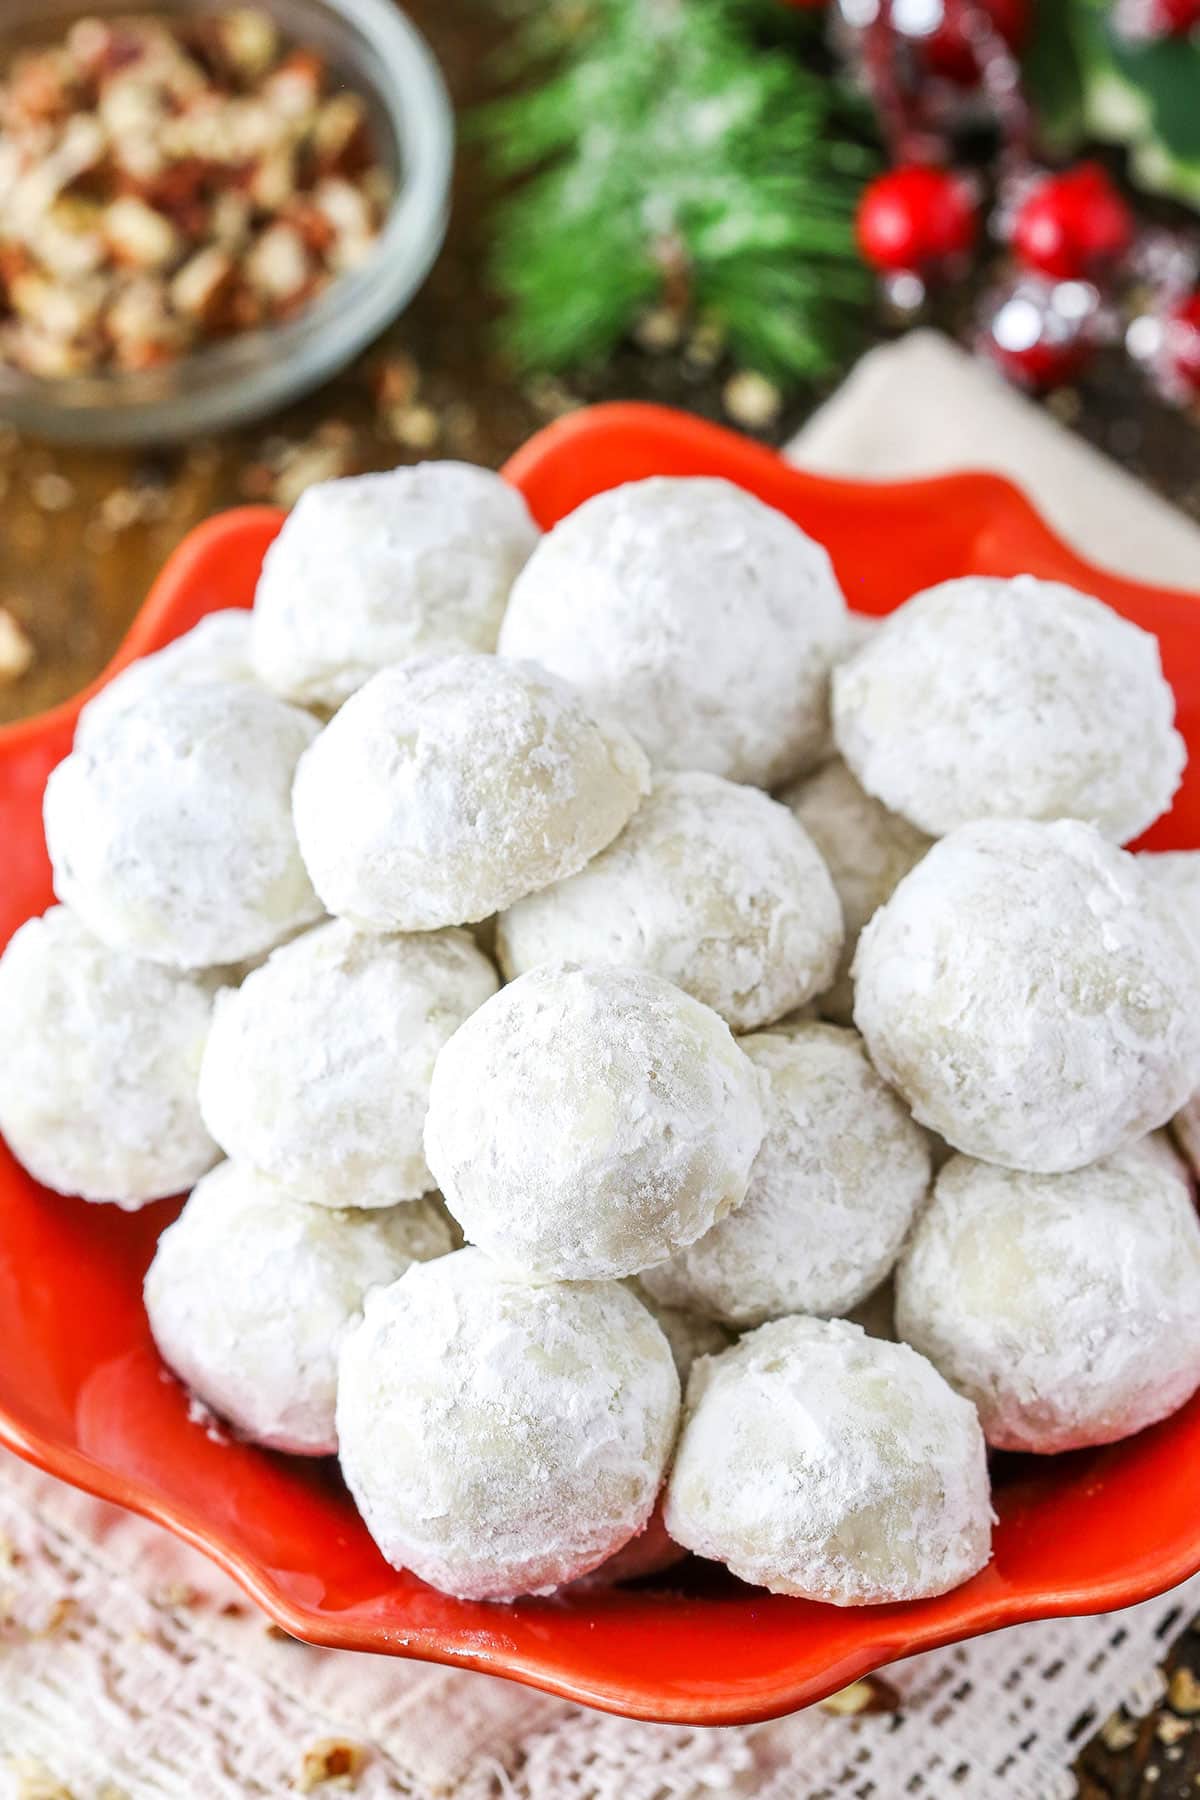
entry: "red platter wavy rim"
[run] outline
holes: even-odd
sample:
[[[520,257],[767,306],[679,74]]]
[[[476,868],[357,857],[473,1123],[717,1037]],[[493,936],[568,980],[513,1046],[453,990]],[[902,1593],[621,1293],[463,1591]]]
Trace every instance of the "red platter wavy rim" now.
[[[1107,1611],[1154,1596],[1200,1569],[1200,1494],[1192,1495],[1186,1473],[1200,1461],[1200,1396],[1160,1425],[1118,1445],[1057,1459],[1011,1459],[998,1486],[997,1557],[975,1580],[934,1601],[846,1610],[772,1596],[694,1571],[642,1585],[498,1607],[452,1601],[382,1563],[325,1479],[249,1446],[225,1446],[234,1480],[269,1518],[252,1520],[269,1532],[277,1522],[290,1551],[335,1527],[325,1569],[283,1568],[245,1546],[248,1528],[202,1511],[184,1485],[172,1494],[122,1462],[153,1461],[148,1440],[179,1442],[200,1493],[211,1493],[221,1447],[184,1433],[185,1396],[170,1381],[154,1380],[147,1333],[126,1318],[131,1337],[112,1370],[138,1400],[130,1438],[105,1457],[40,1424],[36,1406],[13,1399],[14,1370],[0,1387],[0,1444],[68,1483],[154,1520],[220,1564],[288,1634],[319,1645],[407,1656],[500,1675],[603,1710],[664,1722],[728,1725],[776,1716],[812,1702],[896,1658],[1039,1617]],[[1087,563],[1059,539],[1015,486],[996,474],[967,472],[900,483],[854,483],[807,474],[735,433],[662,407],[619,403],[578,412],[539,432],[504,468],[545,526],[598,489],[650,474],[723,474],[792,514],[828,542],[852,606],[878,613],[941,572],[1034,570],[1097,594],[1142,623],[1157,621],[1184,731],[1200,756],[1200,644],[1193,653],[1197,596],[1119,578]],[[8,842],[11,891],[0,882],[0,940],[51,899],[39,823],[31,827],[47,770],[66,752],[81,703],[128,663],[169,641],[217,605],[249,603],[253,575],[283,516],[270,508],[243,508],[215,517],[192,532],[170,558],[116,655],[92,689],[48,713],[0,730],[0,832],[15,807],[28,829]],[[135,1267],[111,1302],[117,1329],[129,1308],[129,1283],[148,1258],[165,1210],[96,1221],[97,1209],[35,1190],[0,1146],[0,1243],[18,1205],[88,1270],[96,1259],[98,1292],[123,1256]],[[1200,772],[1147,839],[1157,847],[1200,844]],[[328,1570],[351,1558],[352,1580],[379,1590],[337,1606],[328,1600]],[[52,1333],[91,1329],[92,1322],[56,1315],[41,1283],[37,1294]],[[16,1270],[17,1298],[33,1272]]]

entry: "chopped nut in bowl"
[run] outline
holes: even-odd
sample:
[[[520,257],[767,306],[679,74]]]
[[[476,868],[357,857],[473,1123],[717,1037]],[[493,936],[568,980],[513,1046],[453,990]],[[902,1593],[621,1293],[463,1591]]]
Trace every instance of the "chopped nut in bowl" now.
[[[176,439],[260,416],[315,385],[351,358],[403,308],[427,272],[443,239],[453,144],[451,113],[439,73],[425,44],[389,0],[5,0],[0,15],[0,415],[33,434],[77,441],[119,443]]]

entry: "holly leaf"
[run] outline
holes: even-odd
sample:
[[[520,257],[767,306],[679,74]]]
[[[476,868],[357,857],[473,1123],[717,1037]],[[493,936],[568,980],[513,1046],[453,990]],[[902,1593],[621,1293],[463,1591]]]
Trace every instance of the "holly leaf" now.
[[[1200,158],[1200,52],[1190,40],[1163,39],[1156,42],[1136,44],[1117,39],[1109,32],[1109,45],[1114,69],[1144,100],[1149,127],[1168,156],[1186,162]]]

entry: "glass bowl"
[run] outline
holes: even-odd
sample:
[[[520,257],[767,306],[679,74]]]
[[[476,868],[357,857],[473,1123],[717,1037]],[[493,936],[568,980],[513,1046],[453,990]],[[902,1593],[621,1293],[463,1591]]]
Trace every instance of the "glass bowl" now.
[[[428,273],[445,237],[454,140],[452,110],[440,72],[424,40],[391,0],[255,0],[276,20],[286,41],[316,49],[369,104],[382,162],[395,181],[395,198],[373,253],[361,267],[338,277],[312,305],[286,323],[240,334],[152,370],[45,380],[0,364],[0,416],[24,433],[66,442],[114,445],[180,440],[241,424],[274,411],[325,380],[352,359],[402,311]],[[53,42],[80,16],[146,15],[167,18],[223,11],[217,0],[2,0],[0,7],[0,68],[21,48]]]

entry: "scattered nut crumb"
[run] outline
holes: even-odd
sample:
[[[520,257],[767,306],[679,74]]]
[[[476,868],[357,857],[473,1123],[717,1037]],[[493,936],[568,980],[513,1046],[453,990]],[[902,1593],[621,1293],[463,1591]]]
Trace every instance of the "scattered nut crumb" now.
[[[1160,1742],[1169,1745],[1175,1745],[1192,1732],[1194,1728],[1190,1720],[1164,1713],[1158,1720],[1155,1735]]]
[[[0,684],[19,680],[33,664],[35,653],[32,641],[14,616],[7,608],[0,606]]]
[[[584,403],[568,390],[563,383],[552,377],[541,376],[532,378],[525,391],[533,407],[545,417],[552,419],[563,416],[577,409]]]
[[[1136,1740],[1138,1734],[1136,1724],[1119,1710],[1111,1715],[1101,1728],[1099,1735],[1106,1748],[1114,1752],[1122,1751],[1132,1745]]]
[[[60,473],[49,471],[34,476],[31,486],[33,500],[40,510],[55,513],[67,510],[75,500],[76,491],[72,482]]]
[[[77,1610],[77,1604],[71,1596],[63,1595],[56,1598],[52,1603],[41,1626],[31,1631],[30,1635],[35,1638],[44,1639],[57,1635],[74,1616]]]
[[[677,348],[681,341],[683,328],[682,321],[678,313],[668,307],[657,307],[643,313],[634,326],[633,336],[640,348],[652,354],[662,354]]]
[[[19,1756],[9,1759],[8,1766],[14,1781],[13,1800],[76,1800],[71,1790],[58,1780],[40,1759],[30,1756]]]
[[[724,385],[722,399],[725,411],[735,422],[752,430],[766,430],[777,420],[782,407],[782,395],[777,386],[762,375],[753,371],[745,370],[734,374]]]
[[[893,1685],[877,1675],[862,1678],[820,1702],[822,1710],[840,1717],[897,1711],[900,1704],[900,1695]]]
[[[339,477],[347,473],[346,453],[340,446],[314,444],[297,451],[275,478],[272,489],[272,497],[280,506],[291,508],[307,488],[321,482]]]
[[[1200,1682],[1187,1666],[1181,1665],[1175,1669],[1170,1677],[1167,1690],[1168,1703],[1174,1712],[1186,1716],[1191,1716],[1200,1713]]]
[[[304,1752],[298,1784],[300,1793],[308,1793],[320,1785],[334,1783],[342,1787],[353,1787],[367,1760],[368,1753],[365,1748],[347,1740],[331,1738],[321,1740]]]
[[[136,525],[155,521],[164,517],[169,501],[168,490],[157,485],[148,483],[136,486],[113,489],[101,501],[99,509],[99,523],[109,534],[118,535]]]
[[[184,1582],[173,1582],[156,1589],[149,1595],[153,1604],[166,1608],[188,1608],[197,1605],[201,1598],[199,1591],[193,1586]]]
[[[421,451],[428,450],[436,444],[439,434],[439,423],[436,413],[429,407],[420,403],[393,409],[386,416],[385,425],[390,436],[410,449]]]
[[[688,338],[683,353],[685,362],[695,371],[705,371],[713,368],[721,358],[725,347],[724,333],[714,321],[702,321],[694,329]]]

